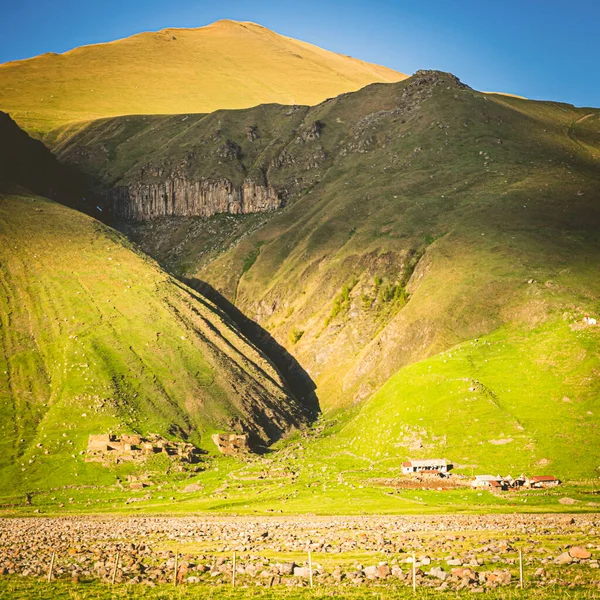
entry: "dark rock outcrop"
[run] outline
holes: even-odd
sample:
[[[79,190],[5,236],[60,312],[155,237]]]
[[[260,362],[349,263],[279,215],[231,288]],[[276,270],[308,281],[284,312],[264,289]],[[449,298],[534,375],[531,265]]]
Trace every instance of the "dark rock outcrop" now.
[[[260,184],[248,178],[238,187],[226,179],[216,181],[200,180],[191,180],[184,177],[173,177],[164,181],[150,184],[135,182],[125,186],[120,186],[112,190],[109,195],[112,206],[112,214],[117,218],[129,220],[146,220],[163,216],[194,216],[209,217],[220,213],[243,214],[272,211],[282,207],[282,201],[272,186]]]

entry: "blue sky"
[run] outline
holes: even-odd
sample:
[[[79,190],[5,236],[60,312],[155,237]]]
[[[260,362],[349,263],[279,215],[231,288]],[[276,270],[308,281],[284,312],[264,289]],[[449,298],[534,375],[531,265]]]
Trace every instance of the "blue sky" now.
[[[217,2],[201,0],[0,0],[0,62],[29,57],[48,51],[62,52],[80,45],[108,41],[143,31],[172,27],[198,27],[222,18],[254,21],[283,34],[310,42],[329,49],[411,73],[420,68],[434,68],[452,72],[468,84],[480,90],[510,92],[531,98],[559,100],[582,106],[600,106],[600,0],[412,0],[221,0]]]

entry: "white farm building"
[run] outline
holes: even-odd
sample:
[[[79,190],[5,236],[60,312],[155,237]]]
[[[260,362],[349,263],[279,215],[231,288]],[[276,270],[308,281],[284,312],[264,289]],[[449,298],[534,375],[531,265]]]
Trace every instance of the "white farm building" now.
[[[412,460],[402,463],[402,474],[407,475],[418,473],[427,473],[434,474],[447,473],[453,466],[445,459],[426,459],[424,460]]]

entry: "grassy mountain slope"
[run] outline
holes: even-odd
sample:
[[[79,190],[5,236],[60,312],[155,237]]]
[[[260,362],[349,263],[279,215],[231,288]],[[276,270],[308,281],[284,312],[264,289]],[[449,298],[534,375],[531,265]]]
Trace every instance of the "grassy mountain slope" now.
[[[81,47],[60,55],[50,53],[30,59],[0,65],[0,109],[9,112],[21,126],[31,132],[43,133],[62,123],[126,114],[165,114],[213,111],[220,108],[243,108],[263,103],[275,102],[285,104],[315,104],[343,92],[356,90],[370,83],[397,81],[406,77],[396,71],[324,50],[315,46],[280,35],[256,24],[224,20],[199,29],[172,29],[143,33],[109,43]]]
[[[91,182],[102,191],[134,181],[150,182],[156,178],[155,171],[144,167],[151,164],[164,173],[159,179],[171,171],[183,169],[190,178],[196,179],[204,177],[210,179],[227,178],[239,186],[247,176],[262,180],[269,164],[287,144],[302,124],[309,109],[305,105],[292,109],[288,106],[262,105],[242,111],[217,110],[213,113],[166,116],[134,116],[104,119],[67,125],[49,132],[44,140],[61,160],[76,167],[91,178]],[[231,158],[226,151],[232,140],[240,149],[241,159]],[[250,128],[257,133],[257,139],[249,139],[247,132]]]
[[[442,453],[459,462],[506,469],[547,464],[561,474],[593,472],[595,457],[571,448],[598,440],[598,327],[582,325],[584,314],[599,314],[600,206],[600,114],[597,110],[477,93],[446,74],[424,72],[396,85],[374,85],[309,108],[258,107],[253,110],[176,118],[109,120],[55,133],[58,156],[98,176],[99,187],[148,176],[148,166],[167,172],[192,152],[195,157],[186,168],[191,177],[242,179],[249,172],[260,172],[288,201],[279,213],[246,217],[220,216],[207,221],[175,219],[128,226],[128,231],[160,260],[181,274],[207,281],[268,330],[297,357],[317,383],[320,402],[330,415],[341,409],[350,415],[367,399],[359,417],[330,442],[355,446],[357,432],[370,459],[387,444],[396,459]],[[397,440],[403,427],[422,427],[431,444],[413,448]],[[240,147],[237,159],[209,159],[226,138]],[[489,357],[472,353],[468,340],[485,339],[494,345]],[[464,422],[472,417],[473,434],[465,448]],[[246,137],[247,126],[256,125],[261,139],[252,141]],[[555,427],[564,431],[564,437],[549,441]],[[440,354],[457,346],[459,359]],[[155,148],[140,158],[133,148]],[[126,128],[138,128],[131,139]]]
[[[290,427],[305,420],[301,409],[267,359],[243,338],[228,318],[206,299],[172,279],[153,262],[131,249],[119,234],[86,216],[38,196],[1,196],[0,201],[0,297],[2,321],[0,331],[0,385],[2,420],[2,482],[13,487],[16,478],[30,488],[51,486],[71,480],[83,484],[107,479],[102,468],[84,463],[80,451],[85,449],[89,433],[126,432],[159,433],[211,448],[209,433],[216,430],[245,429],[264,441],[275,439]]]
[[[83,462],[87,439],[90,433],[155,432],[176,439],[187,439],[200,446],[211,449],[209,434],[217,430],[245,430],[264,443],[277,439],[291,427],[307,421],[303,409],[267,358],[242,335],[229,318],[211,302],[167,275],[155,263],[137,251],[121,235],[88,216],[30,192],[28,188],[62,197],[74,189],[66,171],[41,143],[28,137],[5,115],[0,115],[1,153],[5,158],[0,175],[0,380],[1,441],[0,486],[2,493],[48,488],[70,482],[85,485],[114,481],[115,471]]]
[[[325,123],[321,142],[326,154],[335,156],[308,194],[198,274],[218,286],[290,347],[318,381],[324,403],[346,404],[369,396],[399,365],[410,363],[511,322],[536,325],[573,300],[585,311],[595,309],[598,289],[590,268],[598,254],[598,164],[593,154],[571,138],[583,113],[560,105],[538,105],[516,100],[500,102],[445,81],[411,114],[380,114],[391,108],[383,102],[376,112],[367,102],[378,93],[377,86],[314,110],[309,119],[320,118]],[[244,261],[259,244],[257,259],[245,273]],[[359,115],[340,137],[338,121],[346,122],[355,113]],[[399,98],[409,83],[396,86]],[[535,279],[534,290],[526,282]]]

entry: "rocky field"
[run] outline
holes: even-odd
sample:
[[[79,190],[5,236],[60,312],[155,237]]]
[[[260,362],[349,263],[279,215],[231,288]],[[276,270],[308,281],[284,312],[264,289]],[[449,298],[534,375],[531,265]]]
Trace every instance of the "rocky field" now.
[[[550,598],[567,588],[596,594],[600,589],[600,515],[493,515],[485,516],[373,517],[277,517],[259,518],[213,517],[65,518],[5,519],[0,522],[0,598],[29,596],[18,589],[26,582],[51,580],[43,586],[97,586],[135,584],[160,588],[162,584],[213,590],[214,586],[232,586],[235,553],[235,584],[244,589],[310,587],[311,578],[310,554],[313,586],[318,589],[338,588],[351,595],[358,589],[384,588],[391,593],[412,589],[414,572],[417,587],[432,590],[499,591],[520,588],[519,553],[523,558],[523,581],[526,588],[546,589]]]

